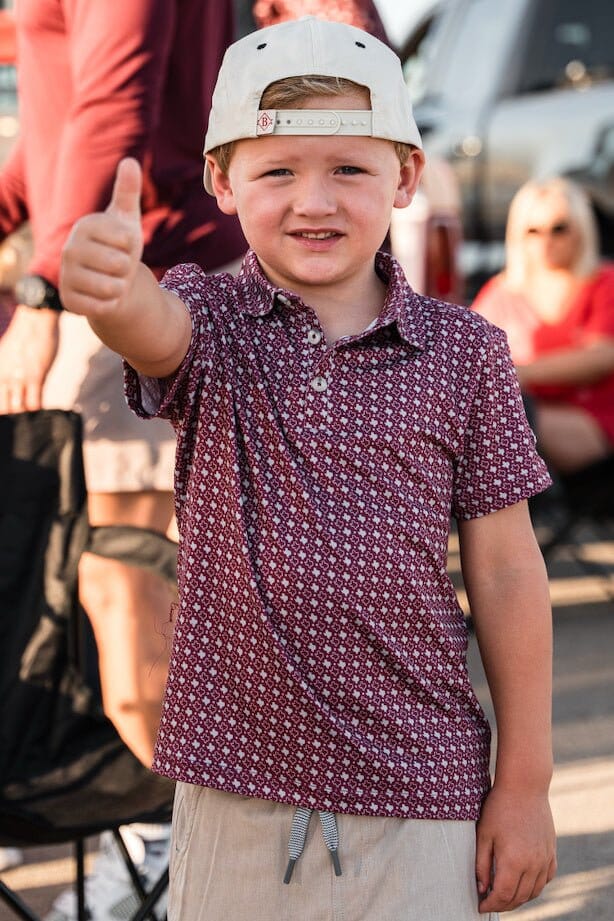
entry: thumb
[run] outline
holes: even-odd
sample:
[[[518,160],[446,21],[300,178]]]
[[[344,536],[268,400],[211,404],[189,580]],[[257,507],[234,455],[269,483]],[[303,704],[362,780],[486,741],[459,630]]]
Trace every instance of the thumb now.
[[[140,201],[142,186],[142,173],[138,161],[132,158],[125,158],[120,161],[117,170],[111,200],[105,212],[118,215],[128,219],[140,221],[141,216]]]
[[[477,840],[475,868],[478,893],[480,899],[486,895],[492,882],[494,866],[494,842],[488,838],[484,838],[478,834]]]

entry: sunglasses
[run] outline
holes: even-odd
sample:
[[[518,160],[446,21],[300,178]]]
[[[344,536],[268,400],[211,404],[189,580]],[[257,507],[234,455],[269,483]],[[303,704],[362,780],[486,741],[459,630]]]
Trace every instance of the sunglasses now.
[[[566,235],[570,230],[570,222],[562,221],[556,223],[549,227],[536,227],[534,226],[527,228],[526,232],[527,236],[552,236],[556,237]]]

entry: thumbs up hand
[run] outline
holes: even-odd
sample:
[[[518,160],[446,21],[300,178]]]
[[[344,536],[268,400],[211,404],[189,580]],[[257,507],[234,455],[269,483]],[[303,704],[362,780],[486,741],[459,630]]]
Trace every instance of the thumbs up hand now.
[[[94,320],[101,319],[121,310],[132,290],[140,262],[143,246],[140,204],[142,177],[140,166],[136,160],[127,157],[118,164],[111,201],[104,212],[87,215],[76,222],[63,249],[60,279],[60,295],[65,309]]]

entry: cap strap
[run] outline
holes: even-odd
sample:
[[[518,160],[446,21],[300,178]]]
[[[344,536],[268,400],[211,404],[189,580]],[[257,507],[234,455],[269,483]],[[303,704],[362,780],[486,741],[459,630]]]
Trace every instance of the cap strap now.
[[[257,136],[272,134],[285,135],[329,135],[372,136],[372,112],[368,110],[330,110],[298,109],[300,110],[262,110],[258,112]]]

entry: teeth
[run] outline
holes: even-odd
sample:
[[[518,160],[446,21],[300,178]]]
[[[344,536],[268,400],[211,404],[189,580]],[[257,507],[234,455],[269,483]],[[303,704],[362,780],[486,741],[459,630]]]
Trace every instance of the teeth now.
[[[334,232],[322,232],[318,233],[312,232],[302,232],[298,235],[311,239],[315,239],[320,240],[330,238],[336,235]]]

